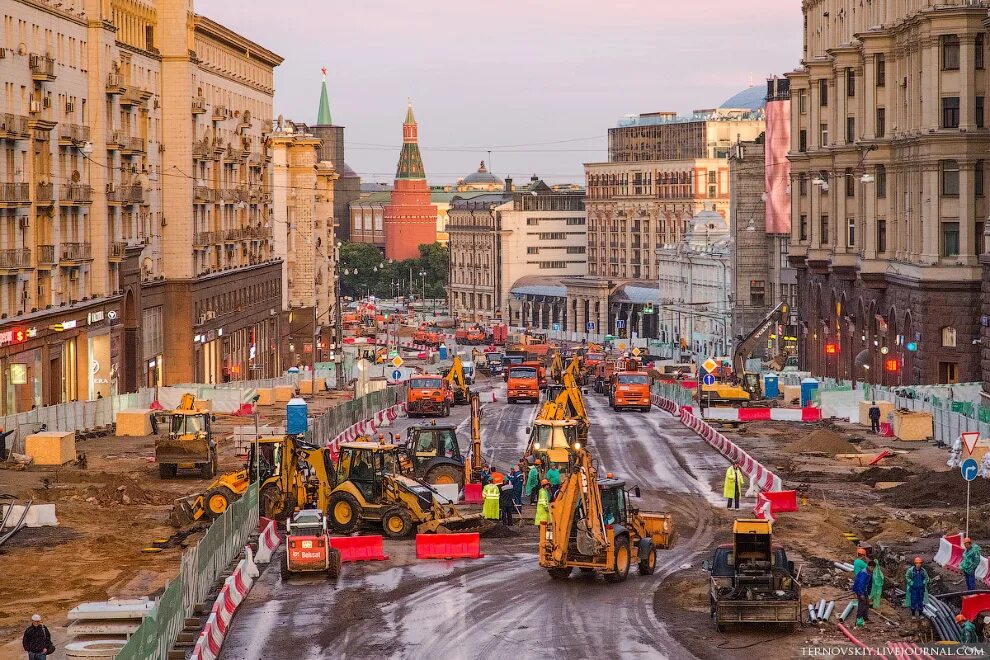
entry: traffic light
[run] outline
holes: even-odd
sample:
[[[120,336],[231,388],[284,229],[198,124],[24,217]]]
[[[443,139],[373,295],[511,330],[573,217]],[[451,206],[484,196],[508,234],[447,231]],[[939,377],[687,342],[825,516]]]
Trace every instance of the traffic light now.
[[[884,361],[884,367],[885,371],[894,373],[898,372],[900,368],[900,364],[898,358],[889,358]]]
[[[825,355],[837,355],[839,352],[839,347],[837,343],[833,342],[829,342],[825,344]]]

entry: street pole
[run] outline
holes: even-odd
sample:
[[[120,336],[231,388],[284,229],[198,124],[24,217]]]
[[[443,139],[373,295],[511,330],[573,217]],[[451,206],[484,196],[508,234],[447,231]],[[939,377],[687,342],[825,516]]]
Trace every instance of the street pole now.
[[[318,355],[319,338],[318,335],[318,297],[314,295],[313,320],[313,337],[312,352],[311,375],[311,393],[315,402],[316,388],[316,377],[315,372]]]
[[[967,479],[967,490],[966,513],[966,519],[965,534],[964,538],[969,538],[970,511],[970,500],[971,482]]]
[[[335,332],[335,389],[343,389],[343,368],[342,325],[342,304],[340,275],[339,258],[339,252],[337,262],[335,265],[336,276]]]

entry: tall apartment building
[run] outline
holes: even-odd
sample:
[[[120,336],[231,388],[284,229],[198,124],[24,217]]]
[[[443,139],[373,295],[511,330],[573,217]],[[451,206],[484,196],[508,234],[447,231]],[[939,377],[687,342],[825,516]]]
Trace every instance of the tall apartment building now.
[[[588,223],[588,275],[594,277],[655,282],[658,275],[655,257],[656,249],[679,243],[696,213],[710,208],[726,217],[729,210],[728,160],[730,145],[739,139],[754,140],[764,131],[762,88],[751,88],[727,100],[718,109],[698,110],[686,118],[667,112],[645,114],[621,120],[617,127],[609,130],[609,161],[585,164]]]
[[[312,366],[329,355],[329,349],[335,338],[334,330],[337,299],[337,252],[334,215],[335,203],[335,184],[340,178],[331,162],[319,159],[322,152],[322,140],[313,134],[300,132],[292,122],[284,122],[276,127],[267,140],[272,152],[274,253],[283,263],[281,287],[282,330],[280,347],[283,364]]]
[[[471,191],[459,193],[452,199],[447,226],[450,243],[450,301],[452,314],[461,320],[478,321],[497,319],[510,321],[510,290],[514,283],[528,277],[540,276],[555,278],[581,276],[587,273],[587,229],[582,190],[556,191],[535,176],[525,186],[514,187],[510,178],[504,182],[504,192],[491,191],[489,185],[478,185]]]
[[[985,193],[985,165],[990,137],[985,122],[987,5],[981,1],[947,1],[934,5],[924,0],[865,4],[844,0],[810,0],[802,5],[805,17],[804,50],[801,66],[791,73],[792,192],[791,263],[798,269],[801,365],[812,372],[896,384],[972,381],[980,379],[979,318],[981,238],[988,209]],[[825,355],[826,344],[838,349]]]
[[[276,346],[281,264],[271,256],[270,171],[263,135],[272,123],[273,68],[282,61],[277,55],[193,11],[190,0],[84,0],[80,2],[12,0],[3,5],[0,113],[0,341],[4,348],[0,401],[5,412],[158,384],[223,380],[276,373],[280,367],[270,348]]]

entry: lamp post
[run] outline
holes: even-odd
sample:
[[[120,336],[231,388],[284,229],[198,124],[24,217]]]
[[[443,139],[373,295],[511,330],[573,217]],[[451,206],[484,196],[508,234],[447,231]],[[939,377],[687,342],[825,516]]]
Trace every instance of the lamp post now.
[[[420,270],[419,274],[422,280],[423,304],[423,310],[425,314],[426,287],[425,282],[426,272],[425,270]]]

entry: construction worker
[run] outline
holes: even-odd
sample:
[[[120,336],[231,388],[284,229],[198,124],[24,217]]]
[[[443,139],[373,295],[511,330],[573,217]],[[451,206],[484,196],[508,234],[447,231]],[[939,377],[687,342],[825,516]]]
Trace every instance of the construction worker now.
[[[923,563],[921,557],[915,557],[913,566],[907,570],[905,577],[905,590],[904,607],[910,607],[912,619],[920,618],[923,613],[928,594],[929,575],[922,565]]]
[[[881,412],[875,401],[872,401],[871,406],[868,410],[868,416],[870,421],[872,434],[879,434],[879,425],[881,414]]]
[[[854,576],[867,568],[867,553],[865,548],[857,548],[857,557],[853,563],[853,570]]]
[[[550,483],[547,479],[543,479],[538,490],[538,499],[536,512],[534,520],[534,524],[538,526],[544,522],[549,522]]]
[[[512,494],[514,505],[521,507],[522,503],[522,498],[524,483],[524,476],[518,466],[514,466],[508,476],[508,480],[512,488]]]
[[[979,567],[982,559],[981,548],[978,544],[972,542],[972,538],[966,537],[963,542],[966,549],[965,550],[960,565],[960,570],[964,574],[967,590],[972,591],[976,589],[976,581],[975,572]]]
[[[499,501],[500,513],[500,520],[508,527],[513,526],[513,512],[515,508],[515,502],[513,496],[513,485],[507,480],[500,485],[500,497]]]
[[[870,569],[868,568],[856,573],[853,583],[852,590],[857,599],[856,620],[855,627],[863,627],[868,620],[869,604],[868,599],[872,585],[872,580]],[[873,565],[873,560],[870,560],[868,566]]]
[[[870,592],[870,606],[876,610],[881,610],[881,601],[884,582],[884,576],[877,561],[872,571],[872,584]]]
[[[483,487],[482,491],[483,501],[483,518],[491,520],[499,520],[500,516],[500,509],[499,505],[501,492],[500,486],[492,481]]]
[[[537,458],[534,464],[529,466],[525,487],[525,493],[529,498],[531,505],[536,504],[540,485],[539,466],[542,462]]]
[[[25,630],[22,639],[22,647],[28,656],[28,660],[45,660],[49,654],[54,653],[55,649],[49,630],[42,622],[42,618],[38,613],[31,616],[31,623]]]
[[[550,484],[551,492],[551,499],[555,498],[558,491],[560,490],[561,478],[559,470],[555,464],[551,464],[545,475]]]
[[[962,614],[958,614],[955,618],[956,623],[960,625],[962,629],[962,632],[960,642],[964,644],[975,644],[979,643],[979,637],[978,637],[975,625]]]
[[[732,509],[734,504],[734,509],[739,510],[739,499],[742,489],[745,485],[745,478],[739,466],[739,464],[736,460],[728,469],[727,468],[723,488],[723,495],[727,500],[727,508]]]

